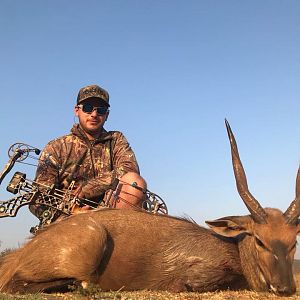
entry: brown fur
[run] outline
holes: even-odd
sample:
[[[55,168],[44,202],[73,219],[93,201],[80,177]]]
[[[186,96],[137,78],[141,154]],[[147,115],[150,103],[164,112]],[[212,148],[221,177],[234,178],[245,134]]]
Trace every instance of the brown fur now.
[[[295,293],[295,285],[291,267],[295,250],[294,245],[298,231],[298,225],[286,224],[282,212],[276,209],[265,209],[267,216],[267,224],[257,224],[251,216],[229,217],[207,222],[213,231],[204,228],[191,221],[172,217],[128,210],[106,209],[75,215],[51,225],[36,236],[21,248],[6,256],[0,268],[0,292],[22,292],[52,291],[65,287],[72,282],[90,282],[98,285],[103,290],[137,290],[141,289],[166,290],[174,292],[185,291],[212,291],[224,289],[249,288],[259,291],[266,291],[272,288],[277,294],[286,295]]]
[[[231,239],[225,241],[208,230],[192,222],[183,219],[128,210],[112,210],[94,211],[75,215],[50,226],[35,237],[24,246],[6,257],[0,269],[0,291],[11,292],[35,292],[61,286],[64,281],[67,285],[72,280],[80,282],[85,281],[98,284],[102,290],[133,290],[144,289],[178,291],[209,291],[231,287],[235,287],[237,283],[243,282],[243,277],[239,259],[238,249]]]

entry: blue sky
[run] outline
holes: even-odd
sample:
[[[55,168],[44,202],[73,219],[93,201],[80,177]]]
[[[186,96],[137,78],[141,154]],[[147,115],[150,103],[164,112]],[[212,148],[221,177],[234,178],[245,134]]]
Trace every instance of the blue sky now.
[[[111,99],[111,113],[105,129],[123,131],[137,156],[142,174],[148,182],[148,188],[166,200],[171,215],[189,215],[199,223],[224,216],[249,214],[237,193],[231,165],[230,150],[223,119],[228,119],[236,136],[251,191],[264,207],[275,207],[285,210],[294,197],[296,172],[299,164],[300,142],[299,112],[300,108],[300,1],[254,1],[213,0],[201,1],[90,1],[26,1],[0,0],[0,71],[1,111],[0,167],[7,162],[7,150],[14,142],[24,142],[42,149],[49,140],[68,133],[74,121],[73,109],[79,88],[89,84],[98,84],[109,91]],[[36,220],[24,207],[15,218],[0,219],[1,249],[22,244],[29,235],[29,227],[36,224]],[[28,178],[34,178],[35,168],[18,164],[1,185],[0,196],[3,200],[12,196],[4,189],[15,170],[25,172]]]

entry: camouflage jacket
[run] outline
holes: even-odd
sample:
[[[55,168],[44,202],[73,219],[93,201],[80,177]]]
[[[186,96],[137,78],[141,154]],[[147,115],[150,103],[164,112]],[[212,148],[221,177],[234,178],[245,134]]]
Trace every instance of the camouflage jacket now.
[[[45,185],[50,186],[54,184],[56,188],[66,190],[73,180],[75,181],[75,188],[81,186],[83,192],[88,199],[95,199],[101,197],[109,187],[115,178],[119,178],[126,173],[130,171],[139,173],[139,168],[134,154],[125,137],[121,132],[115,131],[106,132],[103,128],[103,133],[97,140],[89,141],[84,132],[77,123],[73,127],[70,134],[61,137],[49,142],[44,149],[41,155],[35,178],[36,181]]]

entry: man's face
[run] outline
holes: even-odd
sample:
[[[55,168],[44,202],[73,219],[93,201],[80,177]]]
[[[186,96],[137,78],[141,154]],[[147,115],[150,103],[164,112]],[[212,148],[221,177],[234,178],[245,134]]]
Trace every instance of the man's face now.
[[[76,106],[75,109],[75,115],[79,118],[79,122],[83,130],[88,134],[94,137],[100,133],[107,118],[109,113],[108,110],[103,114],[99,114],[95,108],[92,112],[84,112],[85,108],[86,107]],[[89,108],[94,107],[102,107],[107,108],[107,106],[96,98],[88,98],[80,104],[85,105]]]

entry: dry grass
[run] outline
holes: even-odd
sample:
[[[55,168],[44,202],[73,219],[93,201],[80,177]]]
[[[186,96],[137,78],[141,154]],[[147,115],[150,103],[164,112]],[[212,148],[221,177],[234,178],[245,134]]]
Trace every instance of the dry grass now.
[[[281,297],[268,293],[259,293],[251,291],[225,291],[206,293],[180,293],[158,292],[143,291],[131,292],[123,292],[119,291],[115,292],[102,292],[98,289],[93,287],[86,290],[80,289],[77,290],[72,293],[58,294],[46,294],[16,295],[0,294],[0,300],[11,300],[16,299],[37,300],[91,300],[97,299],[110,300],[199,300],[235,300],[233,299],[250,300],[291,299],[300,299],[300,261],[296,261],[294,267],[295,273],[295,277],[298,289],[295,295],[288,297]]]
[[[110,300],[232,300],[236,299],[249,300],[292,299],[300,299],[300,274],[297,274],[296,279],[299,289],[295,295],[288,297],[281,297],[268,293],[259,293],[251,291],[225,291],[205,293],[194,293],[190,292],[180,293],[158,292],[147,291],[127,292],[123,292],[119,291],[115,292],[102,292],[94,288],[86,290],[78,290],[72,293],[58,294],[54,294],[17,295],[0,294],[0,300],[11,300],[16,299],[37,300],[91,300],[97,299]]]
[[[36,300],[44,300],[64,299],[69,300],[102,299],[108,300],[112,299],[121,300],[168,300],[184,300],[182,299],[191,300],[231,300],[235,299],[252,300],[289,299],[300,299],[300,292],[290,297],[279,297],[272,294],[266,293],[260,293],[248,291],[233,292],[231,291],[222,292],[204,293],[178,293],[158,292],[140,291],[138,292],[102,292],[92,293],[88,295],[82,295],[78,293],[57,294],[53,295],[42,294],[21,296],[0,294],[0,299],[7,300],[17,299]]]

